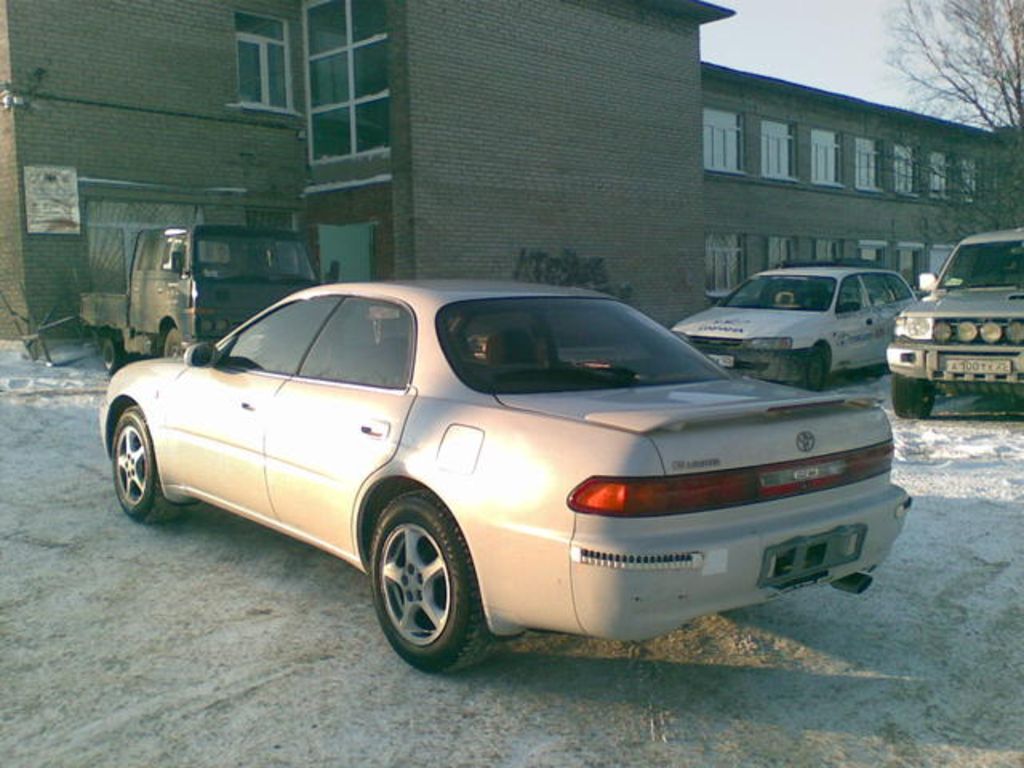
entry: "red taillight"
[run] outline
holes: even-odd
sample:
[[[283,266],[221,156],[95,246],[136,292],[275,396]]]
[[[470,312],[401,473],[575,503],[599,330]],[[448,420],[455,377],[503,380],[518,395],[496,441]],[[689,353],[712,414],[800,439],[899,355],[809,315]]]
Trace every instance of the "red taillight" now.
[[[568,502],[571,509],[582,513],[612,516],[650,516],[692,513],[787,497],[857,482],[890,471],[893,452],[892,441],[867,448],[791,462],[706,473],[649,478],[592,477],[580,484],[570,495]]]

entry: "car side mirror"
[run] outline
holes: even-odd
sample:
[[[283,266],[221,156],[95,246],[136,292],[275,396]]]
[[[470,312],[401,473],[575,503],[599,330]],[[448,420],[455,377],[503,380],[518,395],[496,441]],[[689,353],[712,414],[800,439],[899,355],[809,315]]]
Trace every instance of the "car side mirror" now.
[[[933,273],[923,273],[918,276],[918,286],[921,291],[930,292],[934,290],[938,282],[937,276]]]
[[[213,366],[217,361],[219,357],[219,353],[215,345],[209,342],[199,342],[189,346],[185,351],[184,356],[184,362],[187,367],[194,367],[201,368]]]

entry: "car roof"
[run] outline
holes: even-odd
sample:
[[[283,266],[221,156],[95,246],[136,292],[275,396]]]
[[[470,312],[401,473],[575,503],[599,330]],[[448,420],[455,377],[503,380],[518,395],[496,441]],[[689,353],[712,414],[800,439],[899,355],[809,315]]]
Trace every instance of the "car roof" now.
[[[798,267],[781,267],[763,271],[751,276],[756,277],[768,275],[775,276],[806,276],[839,278],[851,275],[867,273],[874,273],[901,276],[895,271],[880,267],[851,266],[820,266]]]
[[[438,307],[460,301],[484,299],[546,297],[582,297],[612,299],[605,294],[588,289],[509,281],[487,280],[419,280],[415,281],[382,281],[323,284],[305,290],[296,295],[305,298],[326,295],[344,295],[396,300],[420,308]]]
[[[1014,229],[993,231],[975,234],[964,238],[961,242],[965,244],[970,244],[988,242],[1001,242],[1019,240],[1024,240],[1024,228],[1018,228]]]

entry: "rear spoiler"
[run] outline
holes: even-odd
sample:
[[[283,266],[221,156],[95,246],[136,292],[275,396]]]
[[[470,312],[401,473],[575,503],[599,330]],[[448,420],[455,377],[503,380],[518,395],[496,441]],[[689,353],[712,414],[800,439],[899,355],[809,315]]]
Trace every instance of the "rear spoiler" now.
[[[584,419],[588,422],[642,434],[660,431],[678,432],[697,425],[713,422],[788,418],[810,412],[836,411],[848,408],[865,409],[877,406],[880,400],[861,397],[853,398],[820,396],[815,398],[803,398],[791,403],[735,403],[727,405],[711,405],[699,408],[593,412],[585,415]]]

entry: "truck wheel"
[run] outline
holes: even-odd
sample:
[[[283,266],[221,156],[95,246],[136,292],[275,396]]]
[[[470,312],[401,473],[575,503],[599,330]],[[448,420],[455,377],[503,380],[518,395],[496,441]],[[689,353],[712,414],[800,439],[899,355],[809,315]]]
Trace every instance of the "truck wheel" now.
[[[806,389],[817,391],[824,389],[829,377],[831,365],[831,355],[828,346],[819,342],[812,350],[805,362],[804,380],[803,384]]]
[[[119,341],[109,335],[102,335],[99,339],[99,347],[102,361],[105,369],[111,377],[124,363],[125,359],[124,349]]]
[[[396,498],[387,505],[375,529],[371,550],[371,588],[377,616],[385,636],[395,651],[409,664],[423,671],[438,672],[468,666],[482,659],[491,645],[492,637],[486,625],[476,574],[465,539],[448,510],[432,494],[412,491]]]
[[[164,357],[179,357],[183,354],[182,336],[180,330],[175,327],[171,327],[165,333],[163,338],[162,351]]]
[[[909,378],[893,373],[891,384],[893,408],[896,415],[902,418],[925,419],[931,415],[935,399],[935,386],[930,381]]]

